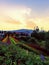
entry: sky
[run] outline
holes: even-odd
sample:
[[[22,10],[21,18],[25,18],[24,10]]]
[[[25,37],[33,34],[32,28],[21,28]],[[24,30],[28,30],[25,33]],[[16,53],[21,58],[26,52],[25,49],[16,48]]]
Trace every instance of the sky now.
[[[0,0],[0,30],[11,30],[24,29],[33,29],[37,26],[41,29],[48,31],[49,29],[49,0]]]

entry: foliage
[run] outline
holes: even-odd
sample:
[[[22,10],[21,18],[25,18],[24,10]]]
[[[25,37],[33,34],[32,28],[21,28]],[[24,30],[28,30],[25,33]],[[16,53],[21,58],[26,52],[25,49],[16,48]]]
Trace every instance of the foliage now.
[[[46,60],[48,60],[45,62],[41,60],[43,59],[41,59],[39,54],[38,56],[37,54],[33,52],[29,52],[28,50],[23,49],[18,46],[14,45],[16,44],[11,44],[8,46],[4,45],[0,45],[0,65],[47,65],[45,64],[49,65],[49,62],[47,62],[49,59],[49,57],[47,58],[46,56]],[[1,55],[1,53],[2,53],[2,54]]]

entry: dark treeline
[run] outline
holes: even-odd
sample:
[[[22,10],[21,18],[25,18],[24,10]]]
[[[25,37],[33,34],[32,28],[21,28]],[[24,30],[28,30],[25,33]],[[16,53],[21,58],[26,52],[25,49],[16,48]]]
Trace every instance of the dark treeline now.
[[[48,32],[44,31],[38,31],[40,30],[36,31],[38,30],[34,30],[32,34],[31,32],[31,37],[33,37],[39,41],[39,42],[43,41],[45,41],[45,45],[48,50],[49,50],[49,30]],[[39,43],[39,44],[40,44],[41,43]]]

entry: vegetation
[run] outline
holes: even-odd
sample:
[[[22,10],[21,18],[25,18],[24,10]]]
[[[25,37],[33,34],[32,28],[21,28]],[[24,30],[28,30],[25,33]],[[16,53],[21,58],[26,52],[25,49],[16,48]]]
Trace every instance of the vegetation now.
[[[44,56],[44,55],[47,55],[45,54],[43,55],[43,53],[46,53],[46,52],[49,53],[49,31],[47,32],[46,31],[41,31],[41,32],[39,31],[38,26],[36,30],[35,30],[30,34],[30,36],[28,34],[23,33],[19,34],[18,33],[17,34],[14,32],[14,33],[11,33],[11,32],[5,32],[5,34],[0,36],[0,39],[2,42],[0,42],[0,65],[49,65],[49,56]],[[10,40],[11,44],[6,44],[6,43],[4,44],[4,41],[6,42],[7,40],[9,41]],[[47,51],[44,51],[44,49]],[[4,41],[2,41],[3,39]],[[2,42],[3,42],[3,43]],[[41,54],[40,54],[41,53]]]
[[[49,52],[49,31],[47,32],[41,31],[43,32],[36,32],[36,30],[31,34],[31,38],[32,37],[36,38],[34,39],[37,40],[38,43],[36,44],[43,46],[41,47],[45,47],[45,50],[46,48]]]
[[[37,55],[37,54],[33,52],[29,52],[28,50],[23,49],[18,46],[14,45],[16,44],[11,44],[7,46],[8,45],[2,45],[1,43],[0,48],[0,65],[49,65],[49,57],[45,57],[44,61],[41,57],[41,55]]]

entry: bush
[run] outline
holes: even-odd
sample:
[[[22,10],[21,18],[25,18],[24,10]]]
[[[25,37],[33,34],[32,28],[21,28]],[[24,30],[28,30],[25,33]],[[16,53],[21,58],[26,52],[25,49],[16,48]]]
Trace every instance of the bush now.
[[[47,62],[42,61],[42,58],[41,60],[40,55],[37,55],[37,54],[33,52],[29,52],[28,50],[23,49],[18,46],[15,45],[15,44],[11,44],[8,46],[4,45],[0,45],[0,53],[4,54],[2,55],[4,56],[0,55],[0,65],[47,65],[45,64],[49,65],[49,62],[45,61]],[[47,60],[49,60],[48,58]]]

